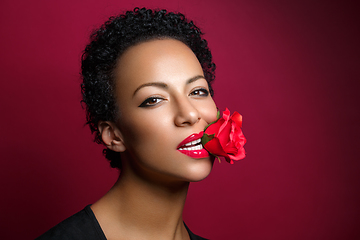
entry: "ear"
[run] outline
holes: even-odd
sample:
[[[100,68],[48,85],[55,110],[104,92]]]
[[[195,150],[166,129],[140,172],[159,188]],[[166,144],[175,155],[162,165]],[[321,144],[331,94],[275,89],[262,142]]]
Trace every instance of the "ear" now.
[[[98,125],[98,127],[102,140],[107,148],[116,152],[124,152],[126,149],[121,133],[117,126],[113,122],[107,121],[100,121]]]

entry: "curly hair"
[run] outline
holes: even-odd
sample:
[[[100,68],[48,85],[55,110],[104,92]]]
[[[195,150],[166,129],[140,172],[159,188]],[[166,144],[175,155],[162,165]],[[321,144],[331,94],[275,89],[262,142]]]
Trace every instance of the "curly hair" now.
[[[184,43],[194,52],[202,67],[205,78],[209,84],[210,94],[213,95],[211,84],[215,77],[215,65],[212,60],[212,56],[206,40],[202,38],[203,32],[191,21],[187,20],[183,14],[179,13],[168,12],[165,10],[154,10],[143,8],[136,8],[132,11],[128,11],[124,14],[115,17],[113,16],[98,29],[91,33],[90,42],[86,47],[82,55],[81,70],[82,78],[81,89],[84,105],[86,112],[87,123],[95,137],[94,142],[103,144],[98,127],[99,121],[115,121],[119,118],[114,92],[115,82],[113,73],[118,59],[128,48],[140,43],[156,39],[163,39],[170,38],[178,40]],[[105,156],[110,162],[111,167],[121,169],[120,153],[105,148],[103,152]]]

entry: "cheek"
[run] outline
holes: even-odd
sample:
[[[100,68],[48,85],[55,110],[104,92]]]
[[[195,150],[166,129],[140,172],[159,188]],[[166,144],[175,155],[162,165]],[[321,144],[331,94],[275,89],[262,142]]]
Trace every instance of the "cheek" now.
[[[123,137],[128,149],[138,149],[140,145],[142,149],[150,150],[154,145],[158,147],[159,142],[169,140],[164,138],[168,135],[165,135],[168,123],[169,120],[162,114],[145,114],[133,116],[128,119],[123,119],[123,122],[121,124],[121,129],[123,133]],[[164,117],[158,117],[162,115]]]
[[[152,128],[143,122],[142,124],[137,123],[136,121],[132,121],[132,122],[122,124],[121,130],[123,134],[124,141],[126,145],[132,145],[135,143],[141,143],[141,141],[145,141],[147,136],[149,136],[151,133]]]

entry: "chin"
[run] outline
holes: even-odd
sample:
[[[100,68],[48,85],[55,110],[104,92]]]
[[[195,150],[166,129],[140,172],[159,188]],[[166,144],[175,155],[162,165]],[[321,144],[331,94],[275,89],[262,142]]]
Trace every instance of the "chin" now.
[[[189,182],[197,182],[202,180],[206,178],[211,172],[213,165],[213,159],[209,160],[209,159],[204,160],[204,161],[201,160],[196,164],[189,169]]]

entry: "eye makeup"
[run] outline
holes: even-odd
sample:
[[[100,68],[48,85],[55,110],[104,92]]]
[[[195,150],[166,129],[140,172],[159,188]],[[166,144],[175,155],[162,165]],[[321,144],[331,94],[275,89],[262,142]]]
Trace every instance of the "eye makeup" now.
[[[138,107],[149,107],[154,106],[161,102],[161,101],[166,100],[163,97],[153,96],[146,99],[146,100],[141,103]]]

